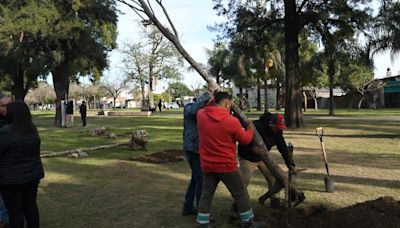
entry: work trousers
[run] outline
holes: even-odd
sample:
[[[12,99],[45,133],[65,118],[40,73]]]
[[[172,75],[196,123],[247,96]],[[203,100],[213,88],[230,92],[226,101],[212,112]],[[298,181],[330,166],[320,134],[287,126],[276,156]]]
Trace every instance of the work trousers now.
[[[197,222],[200,224],[204,224],[209,223],[210,219],[210,212],[212,200],[216,189],[221,180],[228,189],[235,201],[237,205],[241,220],[245,222],[252,220],[254,216],[249,197],[247,190],[242,182],[241,177],[238,171],[234,172],[228,173],[203,173],[203,188],[199,206],[198,211]]]

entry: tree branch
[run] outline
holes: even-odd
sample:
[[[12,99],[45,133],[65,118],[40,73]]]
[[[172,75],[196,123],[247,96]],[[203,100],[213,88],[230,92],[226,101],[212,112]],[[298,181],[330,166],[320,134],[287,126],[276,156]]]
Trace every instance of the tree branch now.
[[[303,1],[299,7],[297,11],[298,14],[300,14],[303,8],[308,1],[309,0],[303,0]]]
[[[155,1],[159,4],[163,11],[170,25],[174,32],[174,34],[176,38],[176,39],[180,40],[179,39],[178,33],[172,21],[169,16],[168,12],[167,11],[162,3],[162,0],[157,0]]]

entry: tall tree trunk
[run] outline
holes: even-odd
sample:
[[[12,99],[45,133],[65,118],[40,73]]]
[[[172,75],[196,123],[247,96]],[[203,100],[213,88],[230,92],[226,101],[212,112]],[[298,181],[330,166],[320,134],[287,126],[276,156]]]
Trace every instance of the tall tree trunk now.
[[[360,99],[358,104],[357,109],[358,111],[360,109],[363,101],[365,97],[362,93],[362,98]]]
[[[12,92],[14,96],[15,100],[19,100],[23,101],[27,91],[25,88],[24,77],[24,71],[22,66],[21,65],[17,65],[19,66],[16,66],[16,73],[14,77],[14,82],[12,88]]]
[[[68,63],[69,62],[64,61],[57,67],[52,71],[52,75],[54,88],[56,95],[56,106],[55,125],[61,127],[61,100],[67,100],[68,98],[69,84]]]
[[[275,108],[278,112],[281,108],[280,99],[281,95],[280,97],[281,86],[280,82],[282,81],[278,80],[277,83],[276,100],[276,106]]]
[[[302,109],[301,102],[300,83],[299,78],[299,55],[298,51],[299,45],[298,38],[299,34],[298,15],[296,9],[297,8],[295,0],[285,0],[285,28],[284,26],[285,34],[285,57],[286,79],[286,90],[285,109],[285,113],[286,123],[289,128],[301,127],[304,125]]]
[[[149,71],[149,89],[148,93],[149,99],[149,108],[154,108],[153,91],[153,68],[154,67],[150,66]]]
[[[141,94],[142,98],[141,107],[142,109],[145,108],[145,98],[146,100],[145,93],[145,83],[141,83]]]
[[[304,112],[307,112],[307,96],[305,91],[303,91],[304,105]]]
[[[335,109],[334,104],[335,106],[333,90],[334,85],[335,67],[335,61],[332,57],[329,61],[328,66],[329,87],[329,115],[333,116],[334,114],[335,116]]]
[[[266,75],[264,78],[264,100],[265,104],[264,109],[264,113],[268,113],[268,86],[267,84],[268,78]]]
[[[261,81],[259,77],[257,77],[257,111],[261,111]]]
[[[317,97],[315,96],[313,96],[314,102],[314,109],[317,110],[318,110],[318,108]]]
[[[113,107],[114,111],[116,107],[116,100],[117,96],[113,96]]]

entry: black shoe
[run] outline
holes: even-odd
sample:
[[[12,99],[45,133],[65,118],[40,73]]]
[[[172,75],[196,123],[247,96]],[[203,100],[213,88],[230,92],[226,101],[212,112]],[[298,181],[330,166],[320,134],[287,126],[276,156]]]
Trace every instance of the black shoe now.
[[[182,216],[197,215],[197,213],[196,209],[192,208],[183,208],[182,212]]]

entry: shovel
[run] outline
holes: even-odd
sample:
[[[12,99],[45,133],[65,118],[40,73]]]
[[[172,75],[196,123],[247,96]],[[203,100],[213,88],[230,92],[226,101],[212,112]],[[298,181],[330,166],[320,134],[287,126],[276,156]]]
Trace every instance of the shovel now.
[[[323,128],[321,127],[319,127],[315,129],[316,133],[317,136],[319,137],[323,155],[325,165],[328,177],[327,175],[324,179],[325,184],[325,188],[326,192],[332,193],[334,190],[333,182],[333,178],[330,176],[328,164],[327,157],[323,140],[323,133],[324,135]]]

